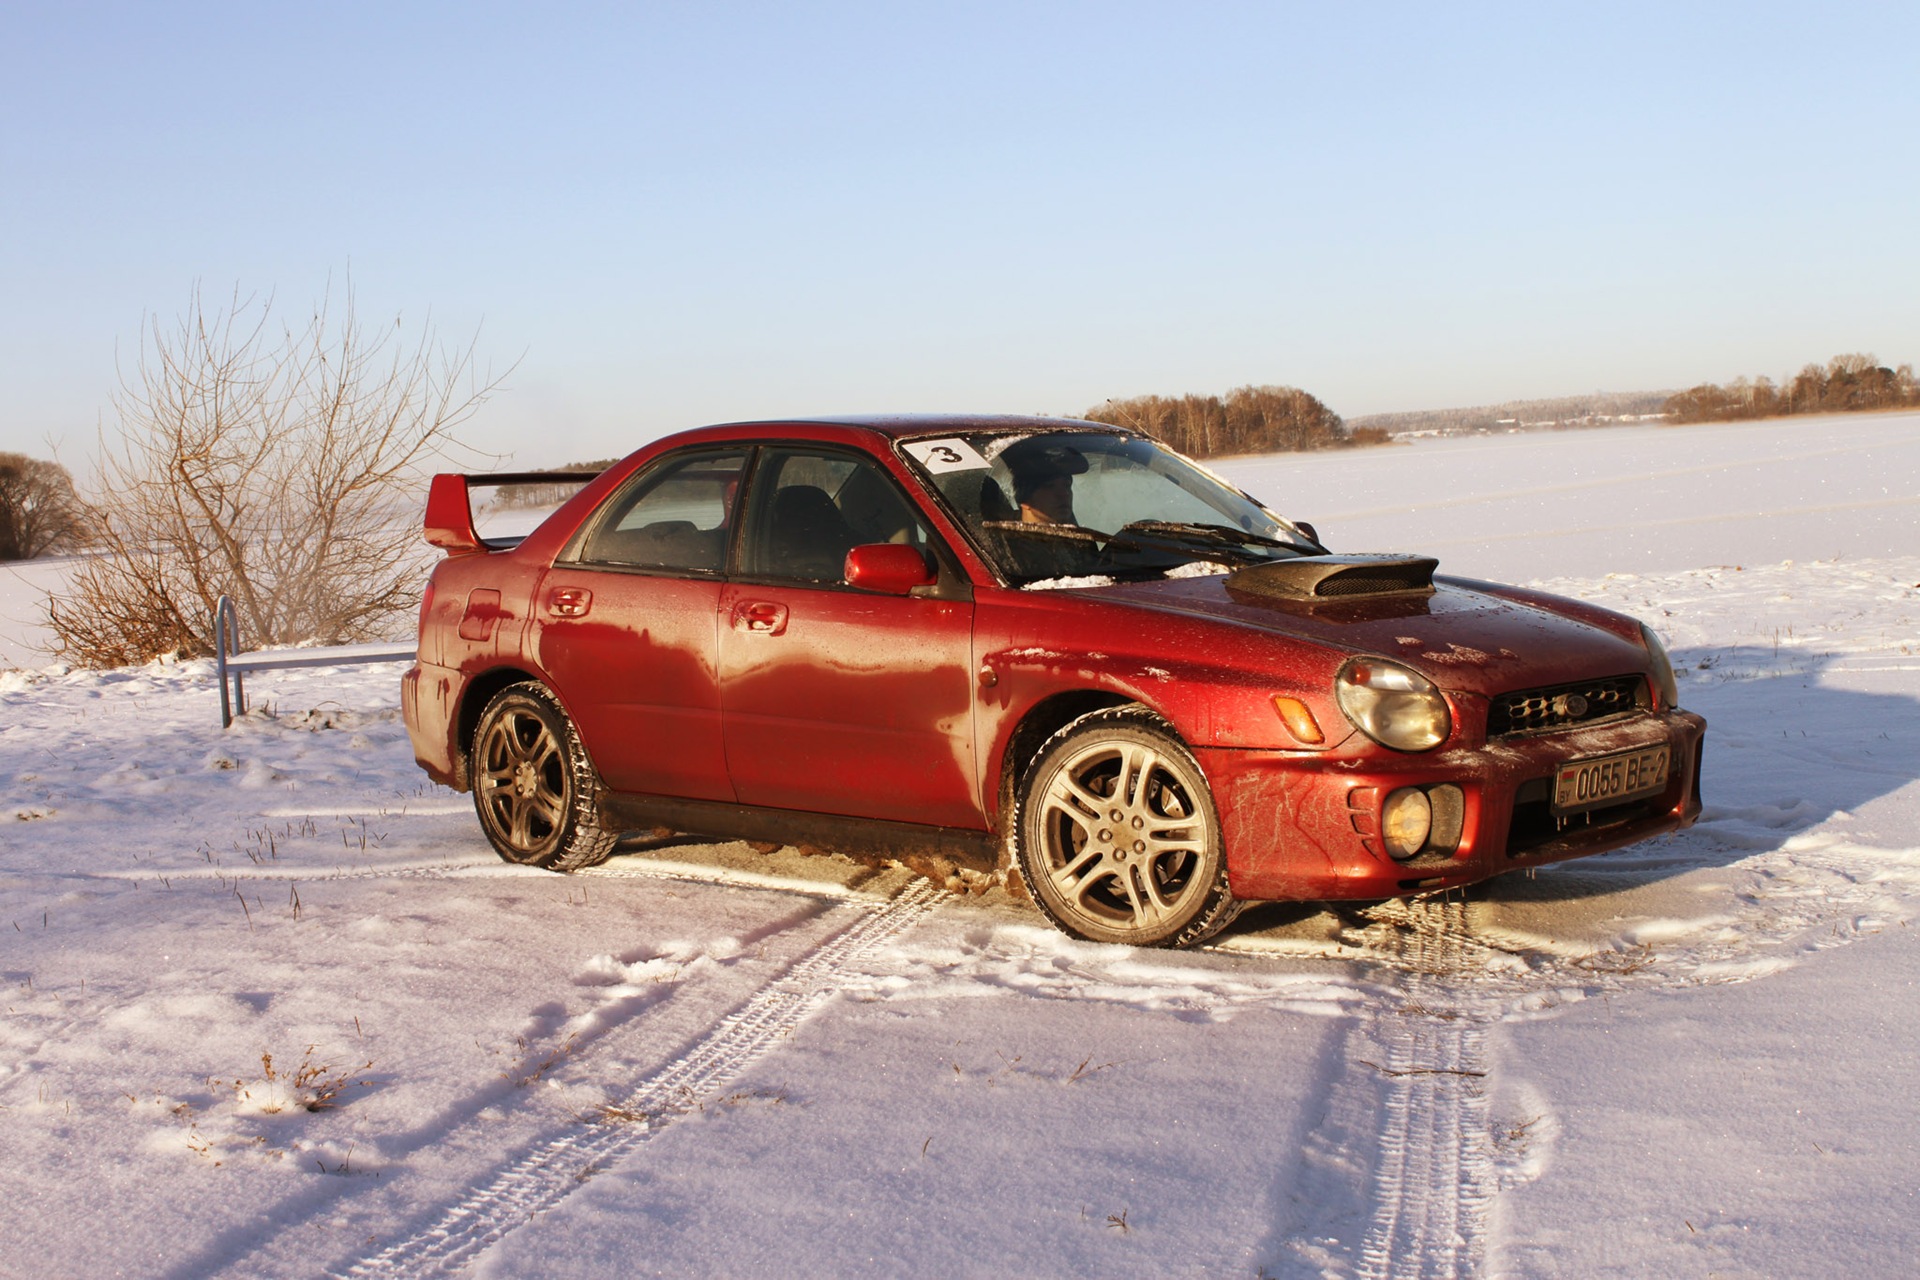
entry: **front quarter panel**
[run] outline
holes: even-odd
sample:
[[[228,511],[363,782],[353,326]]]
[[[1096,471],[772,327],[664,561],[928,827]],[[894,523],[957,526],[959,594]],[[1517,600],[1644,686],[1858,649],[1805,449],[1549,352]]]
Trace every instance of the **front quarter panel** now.
[[[994,588],[976,592],[975,640],[983,787],[991,787],[1009,766],[1006,754],[1017,726],[1041,704],[1063,695],[1093,695],[1110,702],[1138,701],[1168,721],[1190,746],[1289,751],[1310,750],[1290,735],[1272,703],[1276,694],[1296,697],[1311,709],[1328,740],[1312,750],[1339,744],[1354,733],[1333,702],[1332,681],[1344,654],[1309,642],[1271,637],[1182,615],[1129,607],[1067,591],[1024,591]]]

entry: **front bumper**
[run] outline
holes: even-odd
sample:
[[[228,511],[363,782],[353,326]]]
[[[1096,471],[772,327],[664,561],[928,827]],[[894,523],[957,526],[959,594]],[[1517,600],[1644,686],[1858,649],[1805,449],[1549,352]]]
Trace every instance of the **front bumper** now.
[[[1222,827],[1234,895],[1249,900],[1320,900],[1373,899],[1462,886],[1511,870],[1603,852],[1691,825],[1700,812],[1699,775],[1705,720],[1690,712],[1674,710],[1592,728],[1491,742],[1481,747],[1415,755],[1396,753],[1366,743],[1351,754],[1311,754],[1214,748],[1195,752],[1211,783]],[[1547,798],[1555,771],[1571,761],[1661,745],[1671,748],[1667,787],[1656,795],[1558,820],[1551,814]],[[1459,841],[1453,848],[1398,863],[1387,855],[1379,837],[1379,802],[1396,787],[1450,784],[1460,787],[1464,800]]]

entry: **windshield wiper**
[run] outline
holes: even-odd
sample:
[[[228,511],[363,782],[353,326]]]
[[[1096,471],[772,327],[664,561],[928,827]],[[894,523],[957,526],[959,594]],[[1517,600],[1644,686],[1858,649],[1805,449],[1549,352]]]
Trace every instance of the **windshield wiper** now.
[[[1149,519],[1130,522],[1122,528],[1121,533],[1141,533],[1180,538],[1204,543],[1235,546],[1257,546],[1286,549],[1297,549],[1297,544],[1279,540],[1227,525],[1201,522],[1181,522]]]
[[[1069,541],[1084,542],[1096,546],[1105,545],[1117,537],[1078,525],[1057,523],[1028,522],[1017,520],[990,520],[981,522],[981,527],[988,530]]]
[[[1257,549],[1280,550],[1298,554],[1308,551],[1298,543],[1286,542],[1230,526],[1206,523],[1147,520],[1132,521],[1111,535],[1078,525],[1007,520],[983,521],[982,528],[1000,533],[1081,544],[1100,554],[1099,572],[1159,575],[1170,566],[1158,563],[1129,563],[1110,559],[1117,552],[1123,555],[1171,556],[1181,563],[1204,557],[1234,565],[1261,563],[1270,558]]]
[[[1128,565],[1114,559],[1115,553],[1127,556],[1168,554],[1187,559],[1189,553],[1162,539],[1143,539],[1129,535],[1126,530],[1110,534],[1078,525],[1014,520],[981,521],[981,528],[1006,537],[1010,535],[1079,545],[1085,548],[1089,562],[1079,570],[1084,573],[1125,577],[1158,576],[1168,566]],[[1059,576],[1055,572],[1040,576]]]
[[[1145,549],[1147,538],[1156,542],[1225,547],[1257,546],[1298,551],[1298,545],[1227,526],[1207,523],[1140,520],[1128,523],[1115,533],[1109,534],[1082,526],[1069,524],[996,520],[982,522],[982,528],[1022,535],[1102,545],[1117,545]]]
[[[1234,549],[1243,555],[1251,555],[1244,548],[1268,548],[1298,553],[1306,550],[1300,543],[1285,541],[1226,525],[1200,522],[1183,522],[1156,520],[1141,520],[1132,522],[1123,527],[1118,536],[1151,537],[1189,546],[1219,549]],[[1316,542],[1307,545],[1321,551]]]

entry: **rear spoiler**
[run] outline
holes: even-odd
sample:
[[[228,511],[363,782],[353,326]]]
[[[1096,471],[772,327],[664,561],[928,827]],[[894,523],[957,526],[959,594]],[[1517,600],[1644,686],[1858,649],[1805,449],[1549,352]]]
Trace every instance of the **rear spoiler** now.
[[[603,473],[595,471],[546,471],[536,472],[481,474],[441,473],[432,477],[425,513],[424,534],[427,541],[451,555],[505,549],[518,544],[520,537],[484,539],[476,531],[472,509],[470,485],[489,488],[546,484],[585,484]]]

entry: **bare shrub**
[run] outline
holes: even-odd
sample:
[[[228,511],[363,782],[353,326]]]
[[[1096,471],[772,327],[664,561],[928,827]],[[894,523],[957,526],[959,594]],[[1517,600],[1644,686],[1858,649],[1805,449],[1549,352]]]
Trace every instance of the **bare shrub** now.
[[[84,666],[107,667],[138,664],[163,654],[200,655],[212,653],[205,614],[193,618],[181,610],[188,593],[168,590],[164,584],[172,567],[165,556],[149,548],[121,546],[81,564],[63,591],[49,599],[48,615],[59,655]]]
[[[357,321],[350,287],[336,314],[325,297],[301,326],[274,323],[271,302],[236,296],[226,308],[207,308],[197,290],[174,328],[148,323],[138,364],[115,396],[118,434],[101,442],[95,532],[102,552],[82,565],[48,611],[61,656],[89,666],[123,665],[171,652],[210,653],[210,615],[220,594],[232,596],[242,631],[252,643],[349,642],[387,635],[416,607],[419,589],[417,503],[428,464],[459,447],[453,433],[499,386],[474,372],[472,344],[448,352],[429,329],[405,339],[400,321],[370,330]]]
[[[66,468],[55,462],[9,452],[0,454],[0,561],[19,560],[74,549],[85,542],[87,514]]]

